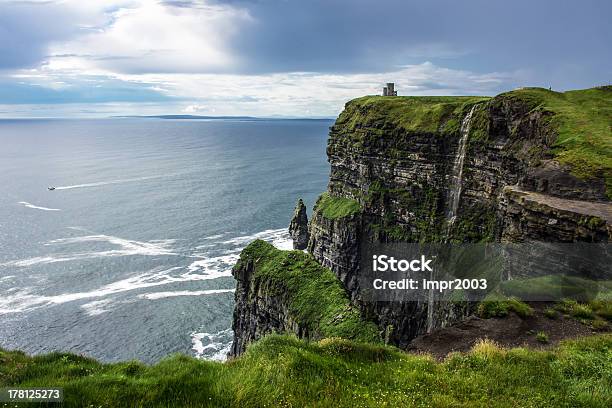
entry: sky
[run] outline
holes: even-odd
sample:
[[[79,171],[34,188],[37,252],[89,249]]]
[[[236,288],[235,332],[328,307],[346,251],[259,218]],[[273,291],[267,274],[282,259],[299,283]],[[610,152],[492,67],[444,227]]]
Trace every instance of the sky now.
[[[612,1],[606,0],[297,0],[0,0],[0,117],[92,117],[169,114],[278,116],[283,117],[336,117],[346,101],[359,96],[380,93],[385,82],[395,82],[399,95],[492,95],[521,86],[540,86],[557,90],[584,88],[612,83]]]

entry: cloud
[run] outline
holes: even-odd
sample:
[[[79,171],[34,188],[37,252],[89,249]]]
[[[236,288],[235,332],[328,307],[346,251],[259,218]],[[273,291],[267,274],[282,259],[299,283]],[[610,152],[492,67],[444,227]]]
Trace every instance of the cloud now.
[[[392,71],[375,73],[338,74],[301,72],[251,75],[221,74],[114,74],[112,78],[90,78],[92,84],[104,84],[88,92],[66,92],[72,97],[63,101],[75,106],[64,106],[64,115],[84,114],[77,109],[82,102],[97,103],[101,113],[106,115],[187,113],[194,114],[273,116],[291,116],[295,117],[316,116],[331,117],[338,114],[347,100],[368,94],[379,94],[384,83],[393,80],[400,94],[419,95],[438,95],[495,94],[514,85],[516,73],[494,73],[480,74],[469,71],[446,68],[427,62],[422,64],[408,65]],[[36,80],[50,88],[53,77],[44,75],[44,71],[27,79]],[[78,88],[86,85],[76,77],[73,83],[54,86]],[[49,115],[49,107],[32,107],[43,112],[35,116]],[[50,101],[39,96],[29,102],[42,104]],[[96,89],[101,89],[104,95],[95,97]],[[133,99],[123,98],[131,92],[135,93]],[[132,103],[141,100],[142,105]],[[104,102],[126,102],[109,104]],[[67,78],[63,74],[57,78]]]
[[[93,31],[69,41],[55,45],[51,48],[54,54],[48,63],[53,67],[58,67],[63,69],[102,70],[109,72],[131,73],[228,72],[236,69],[240,60],[239,56],[232,53],[226,48],[230,38],[238,33],[238,27],[248,24],[251,19],[246,11],[228,6],[202,4],[197,8],[174,7],[162,2],[142,0],[133,2],[128,6],[112,11],[112,23],[102,29]]]
[[[0,104],[14,105],[35,104],[60,104],[79,103],[83,104],[113,102],[161,102],[178,99],[165,92],[155,84],[150,84],[140,81],[123,81],[104,76],[48,76],[38,74],[34,75],[18,75],[10,77],[0,77]]]
[[[406,0],[312,0],[308,1],[258,0],[79,0],[12,1],[0,0],[0,102],[4,116],[28,111],[22,105],[31,104],[34,114],[87,114],[168,113],[189,112],[198,113],[306,116],[335,116],[347,99],[378,91],[384,81],[395,81],[402,94],[492,94],[517,86],[552,86],[556,89],[587,87],[608,82],[612,73],[612,30],[608,21],[612,3],[602,0],[575,2],[516,0],[511,4],[486,0],[459,1],[451,0],[410,1]]]
[[[68,41],[98,27],[108,23],[109,15],[105,13],[118,5],[118,1],[89,0],[85,2],[71,1],[22,1],[0,0],[0,70],[37,67],[47,59],[50,51],[52,44]]]
[[[182,111],[182,112],[190,114],[207,111],[209,110],[209,107],[205,105],[196,104],[192,104],[185,107]]]

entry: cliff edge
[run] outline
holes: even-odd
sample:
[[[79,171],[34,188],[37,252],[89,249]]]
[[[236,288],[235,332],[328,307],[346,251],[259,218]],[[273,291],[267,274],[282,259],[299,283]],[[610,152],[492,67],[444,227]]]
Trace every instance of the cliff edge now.
[[[282,251],[263,241],[257,240],[244,249],[232,273],[237,282],[235,297],[236,302],[233,320],[234,339],[230,355],[236,356],[242,354],[248,344],[270,333],[292,333],[303,339],[318,340],[323,338],[338,337],[377,344],[381,342],[376,326],[372,323],[362,320],[358,309],[352,305],[340,283],[328,269],[321,266],[310,255],[300,251]]]

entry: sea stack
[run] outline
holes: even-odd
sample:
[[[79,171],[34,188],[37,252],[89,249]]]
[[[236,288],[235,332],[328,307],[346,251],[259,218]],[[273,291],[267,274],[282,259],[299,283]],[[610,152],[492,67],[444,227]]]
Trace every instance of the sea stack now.
[[[305,205],[302,199],[299,199],[294,210],[293,216],[290,223],[289,229],[289,233],[293,241],[293,249],[302,250],[306,249],[309,240],[308,225],[308,219]]]

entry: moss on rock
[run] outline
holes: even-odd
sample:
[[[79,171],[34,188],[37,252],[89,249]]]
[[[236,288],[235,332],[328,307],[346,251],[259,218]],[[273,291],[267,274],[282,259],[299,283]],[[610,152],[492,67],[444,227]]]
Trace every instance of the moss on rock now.
[[[332,196],[327,193],[323,193],[319,198],[315,206],[315,212],[320,212],[326,219],[337,219],[347,217],[359,213],[361,210],[361,206],[359,202],[353,199],[342,197],[336,197]]]
[[[268,288],[275,288],[274,293],[267,293],[268,296],[282,296],[290,314],[291,319],[301,328],[309,333],[312,338],[338,337],[374,343],[382,342],[376,326],[372,323],[362,319],[359,310],[350,303],[347,295],[336,276],[328,269],[318,264],[311,255],[300,251],[283,251],[264,241],[256,240],[243,250],[239,261],[235,268],[241,268],[250,262],[254,267],[254,274],[251,278],[260,281],[266,281]]]

